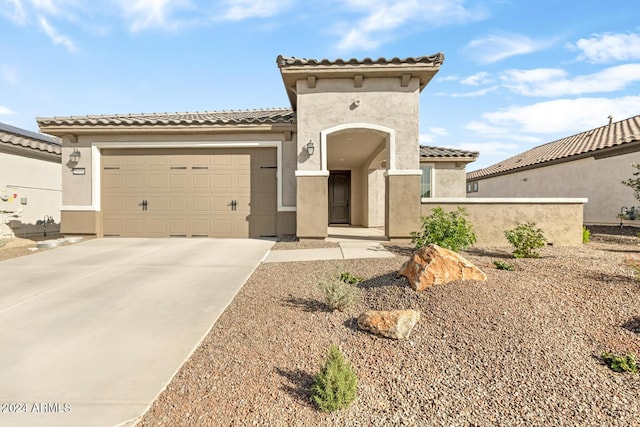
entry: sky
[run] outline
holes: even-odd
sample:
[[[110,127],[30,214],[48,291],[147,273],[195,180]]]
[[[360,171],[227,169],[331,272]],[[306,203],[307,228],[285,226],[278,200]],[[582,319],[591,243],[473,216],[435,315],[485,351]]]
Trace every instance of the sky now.
[[[322,59],[413,57],[443,52],[446,58],[438,73],[420,95],[420,144],[479,151],[479,159],[467,167],[468,172],[485,167],[539,145],[607,124],[609,115],[616,121],[640,114],[640,2],[633,0],[363,0],[0,0],[0,122],[37,132],[36,118],[73,115],[172,112],[290,107],[276,62],[277,55]]]

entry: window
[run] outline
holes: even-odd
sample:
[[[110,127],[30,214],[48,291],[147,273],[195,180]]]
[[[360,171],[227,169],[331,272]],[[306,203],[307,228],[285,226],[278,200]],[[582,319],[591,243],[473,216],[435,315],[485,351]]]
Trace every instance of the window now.
[[[421,166],[422,173],[421,178],[421,198],[428,198],[432,197],[432,166],[422,165]]]
[[[472,182],[468,182],[467,184],[467,188],[466,192],[469,193],[478,192],[478,182],[476,181]]]

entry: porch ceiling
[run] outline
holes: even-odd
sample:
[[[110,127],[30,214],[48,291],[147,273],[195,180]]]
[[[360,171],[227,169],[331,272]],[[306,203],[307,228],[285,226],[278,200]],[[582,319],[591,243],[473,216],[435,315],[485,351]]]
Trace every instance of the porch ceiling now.
[[[357,168],[371,162],[375,157],[379,157],[382,152],[383,158],[386,142],[384,137],[371,132],[363,131],[353,130],[332,135],[327,138],[327,165],[329,170],[339,170]]]

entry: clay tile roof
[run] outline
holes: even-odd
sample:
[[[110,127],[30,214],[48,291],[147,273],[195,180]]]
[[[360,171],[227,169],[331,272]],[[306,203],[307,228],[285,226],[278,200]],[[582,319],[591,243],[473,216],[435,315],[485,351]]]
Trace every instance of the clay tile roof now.
[[[470,151],[440,147],[432,146],[420,146],[420,158],[463,158],[468,159],[471,161],[475,160],[478,157],[479,153],[475,151]]]
[[[241,110],[193,112],[138,114],[95,115],[43,118],[36,119],[40,127],[55,126],[134,126],[143,125],[147,126],[220,125],[261,124],[292,123],[295,116],[293,111],[289,108],[275,108],[271,109]]]
[[[444,58],[444,53],[438,53],[433,55],[414,57],[408,57],[403,59],[396,57],[390,59],[382,58],[375,59],[367,58],[360,60],[353,58],[344,60],[339,58],[334,60],[324,59],[313,59],[290,57],[286,57],[282,55],[278,56],[276,61],[279,68],[283,68],[295,66],[322,66],[345,65],[362,65],[419,64],[442,65]]]
[[[37,133],[22,129],[6,124],[0,123],[0,145],[10,146],[16,148],[27,151],[33,151],[37,152],[50,153],[57,156],[61,156],[61,144],[59,139],[52,136]]]
[[[542,166],[546,163],[569,158],[615,147],[634,142],[640,141],[640,116],[636,116],[564,138],[536,147],[486,168],[467,173],[467,179],[474,179],[503,174],[523,168],[537,165]]]

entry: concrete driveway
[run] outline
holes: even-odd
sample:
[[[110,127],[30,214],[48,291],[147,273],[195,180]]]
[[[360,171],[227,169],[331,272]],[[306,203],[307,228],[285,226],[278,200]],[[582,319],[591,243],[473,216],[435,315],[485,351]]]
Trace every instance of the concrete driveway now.
[[[97,239],[33,255],[0,262],[0,425],[93,426],[109,426],[132,423],[145,411],[197,346],[272,246],[272,241],[243,239]]]

